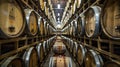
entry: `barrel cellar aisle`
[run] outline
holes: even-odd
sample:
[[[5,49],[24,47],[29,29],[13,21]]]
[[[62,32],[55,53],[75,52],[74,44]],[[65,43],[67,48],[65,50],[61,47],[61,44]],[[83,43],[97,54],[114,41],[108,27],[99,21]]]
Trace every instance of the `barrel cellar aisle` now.
[[[0,67],[120,67],[120,0],[0,0]]]
[[[45,63],[43,63],[42,67],[52,67],[52,65],[51,65],[52,63],[49,62],[54,62],[54,59],[52,57],[56,56],[57,57],[58,56],[59,57],[65,56],[68,59],[70,58],[70,60],[66,60],[66,61],[70,61],[71,63],[69,64],[68,63],[65,63],[66,64],[66,66],[62,66],[62,64],[59,62],[62,61],[63,59],[62,59],[58,62],[59,65],[61,65],[61,66],[55,66],[55,67],[77,67],[78,66],[73,60],[70,54],[69,53],[64,43],[63,43],[63,39],[59,36],[56,37],[56,40],[52,48],[51,48],[51,50],[48,56],[46,59]],[[71,66],[68,66],[68,65],[71,65]],[[49,66],[50,64],[51,66]],[[60,53],[58,54],[58,53]],[[54,65],[53,66],[54,67]],[[52,58],[52,59],[51,58]],[[54,64],[54,63],[53,63]]]

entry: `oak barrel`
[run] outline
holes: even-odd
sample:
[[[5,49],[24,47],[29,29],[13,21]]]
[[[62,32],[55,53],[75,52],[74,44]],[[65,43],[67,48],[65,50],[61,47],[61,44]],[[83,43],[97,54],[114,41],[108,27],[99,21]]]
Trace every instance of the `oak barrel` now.
[[[38,55],[39,61],[41,64],[44,58],[44,54],[43,50],[44,52],[42,43],[39,43],[36,47]]]
[[[82,14],[78,17],[77,22],[77,29],[78,33],[77,31],[78,34],[76,35],[80,36],[84,34],[85,30],[85,26],[84,19],[85,21],[84,17],[85,18],[83,14]]]
[[[69,41],[68,46],[70,52],[70,48],[71,44],[70,46],[71,42],[71,39],[69,37]]]
[[[90,50],[86,52],[85,57],[84,63],[85,61],[85,67],[103,67],[103,61],[100,55],[100,54],[93,50]]]
[[[78,46],[77,42],[74,42],[73,51],[72,53],[74,58],[76,58],[78,47]]]
[[[39,2],[41,10],[44,10],[45,8],[45,2],[44,1],[46,0],[39,0]]]
[[[45,57],[47,54],[47,45],[45,40],[43,43],[44,55]]]
[[[24,67],[23,62],[21,58],[17,57],[17,55],[13,56],[10,57],[5,60],[4,61],[1,65],[0,67]]]
[[[51,57],[49,63],[49,67],[73,67],[71,58],[69,57],[64,56],[60,55],[59,56],[55,56]]]
[[[0,38],[12,38],[20,36],[23,32],[25,28],[26,24],[25,20],[25,16],[24,11],[21,6],[18,2],[17,0],[0,0]]]
[[[70,51],[72,54],[72,49],[74,45],[73,42],[74,44],[73,40],[70,40]]]
[[[27,30],[26,30],[28,34],[33,35],[33,36],[37,34],[38,30],[38,19],[37,15],[35,11],[31,9],[26,9],[24,10],[25,12],[27,23]]]
[[[73,36],[76,36],[77,34],[77,21],[75,20],[71,23],[73,23]]]
[[[38,26],[40,35],[44,35],[44,21],[42,17],[39,18]]]
[[[80,43],[79,45],[78,43],[78,48],[76,52],[76,58],[80,66],[81,65],[82,65],[84,60],[86,51],[87,51],[85,47]]]
[[[23,59],[25,67],[38,67],[39,66],[38,61],[39,57],[38,59],[38,54],[36,49],[34,47],[30,47],[30,48],[26,50],[23,56]]]
[[[113,39],[120,39],[120,0],[106,0],[104,4],[103,11],[102,9],[101,22],[102,20],[101,25],[103,30],[105,34],[109,37]]]
[[[84,13],[85,17],[85,32],[88,37],[94,37],[98,35],[100,30],[100,20],[101,8],[98,6],[92,6]]]
[[[50,48],[49,39],[46,41],[47,46],[47,50],[49,53]]]

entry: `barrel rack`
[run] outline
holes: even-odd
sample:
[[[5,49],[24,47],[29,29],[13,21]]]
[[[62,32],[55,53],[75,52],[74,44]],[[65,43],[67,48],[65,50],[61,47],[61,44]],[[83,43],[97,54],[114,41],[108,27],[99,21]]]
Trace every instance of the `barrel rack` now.
[[[55,28],[48,18],[45,13],[40,7],[39,5],[38,7],[38,0],[20,0],[20,3],[25,6],[26,9],[26,7],[31,8],[38,12],[40,15],[41,16],[48,21],[49,24],[54,28]]]
[[[4,40],[0,39],[0,51],[1,49],[0,53],[1,57],[0,55],[0,60],[1,60],[10,56],[18,53],[21,52],[26,49],[32,46],[34,46],[40,43],[40,42],[44,42],[43,41],[47,39],[45,38],[49,38],[53,35],[49,36],[40,36],[36,35],[38,36],[29,37],[25,36],[26,37],[21,37],[10,39]],[[6,50],[8,50],[4,52],[1,51]],[[11,46],[12,49],[10,49]],[[6,49],[6,48],[7,48],[8,49]]]
[[[63,35],[73,40],[78,42],[79,43],[84,43],[82,44],[86,47],[97,51],[106,58],[112,60],[113,60],[118,63],[120,64],[120,51],[119,53],[120,49],[120,40],[115,40],[108,37],[101,31],[101,33],[96,37],[90,38],[85,35],[79,36],[76,35],[75,37],[72,33],[71,35],[68,28],[66,31],[63,31],[68,33]],[[81,8],[77,9],[75,13],[77,14],[72,15],[72,16],[64,26],[63,29],[67,26],[70,25],[71,22],[77,18],[78,18],[78,16],[82,13],[83,13],[89,9],[91,5],[92,6],[96,5],[103,6],[103,2],[104,4],[105,0],[87,0],[83,5]],[[75,33],[74,31],[73,33]]]
[[[36,46],[37,44],[41,43],[46,40],[52,37],[53,35],[49,29],[49,32],[42,35],[36,34],[38,35],[33,36],[25,35],[27,34],[14,38],[10,38],[6,39],[8,38],[4,39],[0,38],[0,66],[2,62],[3,59],[4,61],[4,59],[19,53],[23,51],[32,46]],[[47,20],[49,24],[53,27],[49,20],[45,14],[44,11],[43,11],[39,8],[38,3],[37,5],[35,1],[37,0],[28,0],[30,1],[26,0],[18,0],[22,7],[23,6],[25,8],[29,8],[33,9],[40,14],[40,16],[44,18],[45,20],[46,18],[46,22]]]

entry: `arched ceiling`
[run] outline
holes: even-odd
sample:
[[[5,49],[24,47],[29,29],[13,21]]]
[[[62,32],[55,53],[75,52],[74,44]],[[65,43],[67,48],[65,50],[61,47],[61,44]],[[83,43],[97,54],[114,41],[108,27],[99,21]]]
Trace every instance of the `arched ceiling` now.
[[[52,7],[54,11],[56,22],[56,24],[61,24],[62,26],[62,22],[61,22],[63,14],[64,11],[68,0],[51,0]]]

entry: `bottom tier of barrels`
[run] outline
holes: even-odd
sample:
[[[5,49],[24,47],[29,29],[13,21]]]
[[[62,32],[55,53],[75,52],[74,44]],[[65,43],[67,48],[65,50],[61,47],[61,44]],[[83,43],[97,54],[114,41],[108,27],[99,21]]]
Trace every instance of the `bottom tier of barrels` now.
[[[66,47],[70,53],[75,62],[79,64],[79,66],[77,67],[120,67],[120,64],[119,59],[115,59],[111,57],[106,56],[108,55],[103,54],[100,52],[96,50],[86,46],[87,45],[83,42],[80,42],[76,41],[64,36],[62,36],[63,40],[64,44],[65,42]]]
[[[48,54],[50,50],[50,48],[51,48],[53,43],[51,42],[54,42],[56,36],[54,36],[50,38],[45,41],[41,42],[36,45],[30,47],[22,51],[17,53],[18,54],[14,54],[9,57],[5,58],[6,59],[1,60],[0,67],[40,67],[44,61]],[[8,49],[3,49],[6,50]]]

